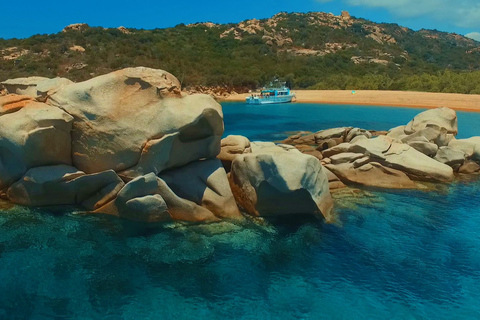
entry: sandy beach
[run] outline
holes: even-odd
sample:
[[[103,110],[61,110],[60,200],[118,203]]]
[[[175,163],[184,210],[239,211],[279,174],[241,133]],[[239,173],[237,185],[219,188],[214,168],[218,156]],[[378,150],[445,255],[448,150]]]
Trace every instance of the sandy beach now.
[[[297,97],[296,102],[305,103],[345,104],[392,106],[422,108],[427,108],[448,107],[455,110],[480,112],[480,95],[468,95],[462,94],[440,93],[414,92],[398,91],[375,91],[359,90],[354,94],[349,90],[293,90]],[[245,101],[245,97],[250,94],[238,94],[227,97],[222,101]]]

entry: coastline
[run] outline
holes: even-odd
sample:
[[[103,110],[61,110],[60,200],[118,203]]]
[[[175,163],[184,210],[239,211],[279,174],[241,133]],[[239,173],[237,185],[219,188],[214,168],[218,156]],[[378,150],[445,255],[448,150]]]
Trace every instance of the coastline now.
[[[474,95],[447,93],[414,92],[412,91],[389,91],[359,90],[354,94],[349,90],[293,90],[297,97],[296,102],[303,103],[336,104],[369,105],[392,107],[424,108],[428,109],[442,107],[447,107],[459,111],[480,112],[480,95]],[[251,94],[249,93],[232,95],[219,100],[223,102],[245,101],[245,97]]]

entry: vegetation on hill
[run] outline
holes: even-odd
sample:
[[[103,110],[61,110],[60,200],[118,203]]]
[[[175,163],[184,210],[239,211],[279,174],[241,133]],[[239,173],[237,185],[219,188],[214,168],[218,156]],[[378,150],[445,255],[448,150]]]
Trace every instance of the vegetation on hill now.
[[[459,35],[429,30],[414,31],[394,24],[377,24],[367,20],[354,18],[345,13],[340,16],[316,12],[303,14],[295,13],[280,13],[269,19],[259,20],[249,20],[236,24],[217,25],[210,23],[201,23],[193,25],[179,25],[173,28],[149,30],[120,29],[108,29],[86,26],[67,28],[62,32],[50,35],[36,35],[26,39],[0,39],[0,80],[11,78],[36,75],[51,77],[60,76],[80,81],[125,67],[143,66],[167,70],[177,76],[184,86],[222,86],[254,88],[265,84],[274,77],[279,77],[292,83],[294,88],[412,90],[469,93],[480,93],[480,43]]]

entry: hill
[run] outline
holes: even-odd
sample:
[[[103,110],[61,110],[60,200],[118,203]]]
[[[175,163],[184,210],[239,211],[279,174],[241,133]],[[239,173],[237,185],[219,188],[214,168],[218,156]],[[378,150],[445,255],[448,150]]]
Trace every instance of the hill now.
[[[17,77],[37,75],[49,77],[61,76],[80,81],[124,67],[143,66],[167,70],[177,76],[184,86],[220,86],[252,88],[265,84],[275,76],[291,82],[295,88],[339,89],[355,88],[360,89],[414,90],[471,93],[480,93],[480,43],[460,35],[432,30],[415,31],[395,24],[376,23],[364,19],[352,17],[345,11],[340,16],[319,12],[305,13],[280,13],[268,19],[244,21],[238,24],[226,24],[200,23],[163,29],[143,30],[121,28],[107,29],[80,24],[68,26],[60,33],[48,35],[36,35],[26,39],[0,39],[0,80]]]

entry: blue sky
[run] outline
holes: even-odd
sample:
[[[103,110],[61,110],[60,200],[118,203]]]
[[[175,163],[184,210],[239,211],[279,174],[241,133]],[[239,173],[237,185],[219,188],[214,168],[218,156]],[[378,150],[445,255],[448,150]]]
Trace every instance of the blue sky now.
[[[218,23],[235,22],[253,18],[267,18],[281,11],[294,12],[323,11],[338,14],[343,10],[349,11],[352,15],[372,20],[376,22],[393,22],[417,30],[423,28],[466,34],[480,41],[480,0],[274,0],[255,0],[235,1],[205,0],[199,1],[189,0],[143,1],[139,2],[119,0],[96,0],[64,1],[53,0],[42,2],[26,0],[18,6],[5,7],[0,22],[0,38],[27,37],[34,34],[53,33],[61,31],[64,26],[74,23],[87,23],[92,26],[115,27],[121,26],[146,29],[171,27],[181,23],[189,23],[210,21]]]

